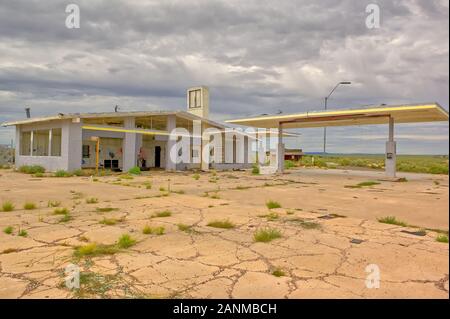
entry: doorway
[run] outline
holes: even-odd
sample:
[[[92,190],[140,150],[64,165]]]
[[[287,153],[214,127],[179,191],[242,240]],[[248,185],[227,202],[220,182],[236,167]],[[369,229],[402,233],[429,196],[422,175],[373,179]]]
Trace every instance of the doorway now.
[[[161,147],[159,146],[155,146],[155,167],[160,168],[161,166]]]

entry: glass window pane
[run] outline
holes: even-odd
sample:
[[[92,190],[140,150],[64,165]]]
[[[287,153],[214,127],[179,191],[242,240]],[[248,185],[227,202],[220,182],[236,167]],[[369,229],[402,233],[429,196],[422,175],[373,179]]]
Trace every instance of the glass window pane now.
[[[32,132],[21,132],[20,137],[20,155],[29,156],[30,154],[31,133]]]
[[[52,130],[52,139],[51,152],[51,156],[61,156],[61,140],[62,130],[61,128],[57,128]]]
[[[36,130],[38,131],[34,131],[33,138],[33,156],[48,156],[49,142],[49,130]]]

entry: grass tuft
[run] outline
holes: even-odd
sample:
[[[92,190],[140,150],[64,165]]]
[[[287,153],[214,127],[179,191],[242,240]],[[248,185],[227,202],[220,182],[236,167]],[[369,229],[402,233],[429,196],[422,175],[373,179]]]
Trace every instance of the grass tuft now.
[[[28,234],[26,230],[22,229],[20,231],[19,229],[18,236],[24,237],[27,237]]]
[[[36,209],[36,204],[31,202],[28,202],[24,204],[23,208],[26,210],[32,210]]]
[[[136,240],[132,238],[129,234],[124,234],[118,239],[117,246],[120,248],[125,249],[130,247],[136,244]]]
[[[284,271],[280,269],[276,268],[278,269],[273,270],[272,275],[276,277],[282,277],[286,275]]]
[[[62,204],[61,203],[60,201],[48,201],[48,207],[53,207],[51,208],[58,207]]]
[[[96,212],[106,212],[117,211],[118,209],[119,208],[107,207],[97,207],[96,210]]]
[[[208,223],[207,226],[217,228],[227,229],[231,229],[235,227],[235,224],[230,221],[231,220],[225,219],[227,220],[215,220]]]
[[[142,233],[145,234],[162,235],[165,233],[165,228],[161,226],[162,227],[152,227],[147,225],[143,228]]]
[[[388,217],[378,218],[378,222],[388,224],[400,226],[405,227],[409,226],[408,225],[408,224],[402,221],[397,220],[395,216],[386,216]]]
[[[168,210],[164,210],[166,211],[157,212],[151,216],[152,218],[159,217],[168,217],[172,215],[172,212]]]
[[[93,197],[91,198],[87,198],[86,201],[87,204],[94,204],[98,203],[98,199],[97,198],[93,198]]]
[[[19,167],[19,172],[21,172],[27,174],[32,174],[43,173],[45,172],[45,168],[39,165],[26,165]]]
[[[65,215],[69,214],[69,212],[67,208],[56,208],[53,212],[54,215]]]
[[[54,175],[56,177],[71,177],[72,175],[72,174],[64,170],[59,170],[55,172]]]
[[[266,202],[266,205],[268,209],[274,209],[283,207],[281,205],[281,204],[275,201],[269,200],[271,201]]]
[[[192,225],[187,225],[182,223],[178,223],[180,224],[177,224],[178,229],[181,231],[188,232],[188,233],[193,232]]]
[[[4,228],[3,231],[4,233],[9,235],[13,233],[14,229],[12,226],[8,226]]]
[[[129,174],[136,175],[140,175],[141,173],[141,171],[139,167],[137,166],[133,166],[135,167],[130,168],[128,171]]]
[[[255,232],[254,234],[254,238],[255,242],[269,242],[275,239],[279,238],[283,237],[282,236],[281,232],[277,229],[273,228],[263,228],[265,229],[260,229]]]
[[[439,242],[443,243],[447,243],[449,242],[448,237],[448,236],[443,234],[439,234],[436,238],[436,241]]]
[[[122,220],[114,218],[105,218],[99,222],[100,224],[109,225],[109,226],[111,225],[115,225]]]
[[[346,188],[360,188],[373,186],[381,184],[380,182],[372,181],[365,181],[367,182],[362,182],[355,185],[349,185],[343,186]]]
[[[95,243],[91,243],[86,245],[78,247],[75,249],[74,254],[75,257],[83,257],[88,256],[92,257],[104,255],[111,255],[116,253],[120,250],[115,246],[117,245],[99,245]]]
[[[63,216],[63,217],[58,221],[63,223],[65,222],[69,222],[72,218],[72,216],[68,213],[64,215]]]
[[[2,203],[2,211],[7,212],[13,211],[15,207],[13,203],[10,201],[6,201]]]
[[[198,174],[194,174],[193,177],[195,180],[199,180],[200,179],[200,175]]]

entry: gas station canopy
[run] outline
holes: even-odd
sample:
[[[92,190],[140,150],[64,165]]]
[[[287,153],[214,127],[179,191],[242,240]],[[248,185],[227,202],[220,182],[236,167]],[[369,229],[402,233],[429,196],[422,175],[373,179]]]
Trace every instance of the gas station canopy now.
[[[281,124],[284,129],[295,128],[311,128],[316,127],[339,126],[367,125],[374,124],[388,124],[390,117],[396,123],[412,123],[423,122],[446,121],[449,119],[448,112],[437,103],[431,103],[427,104],[405,105],[395,105],[391,106],[385,105],[377,107],[354,109],[346,109],[325,111],[307,112],[283,115],[272,115],[230,120],[226,121],[227,123],[262,128],[277,128]]]

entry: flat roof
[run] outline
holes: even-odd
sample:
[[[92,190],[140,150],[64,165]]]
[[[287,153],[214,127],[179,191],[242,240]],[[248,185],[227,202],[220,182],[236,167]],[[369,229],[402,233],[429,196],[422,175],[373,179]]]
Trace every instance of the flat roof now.
[[[384,105],[376,107],[361,108],[307,112],[283,115],[270,115],[224,121],[227,123],[262,128],[277,128],[280,123],[286,128],[306,128],[336,126],[369,125],[374,124],[387,124],[391,116],[395,123],[414,123],[423,122],[446,121],[449,119],[448,112],[437,103],[422,103],[424,104],[402,105]]]
[[[103,118],[107,118],[134,117],[162,116],[174,115],[190,120],[200,120],[210,124],[221,128],[226,128],[223,124],[204,118],[198,116],[185,111],[134,111],[132,112],[114,112],[92,113],[70,113],[66,114],[60,113],[57,115],[42,117],[28,118],[20,120],[7,122],[1,124],[1,126],[9,126],[31,124],[41,122],[72,119],[78,118],[82,119]]]

